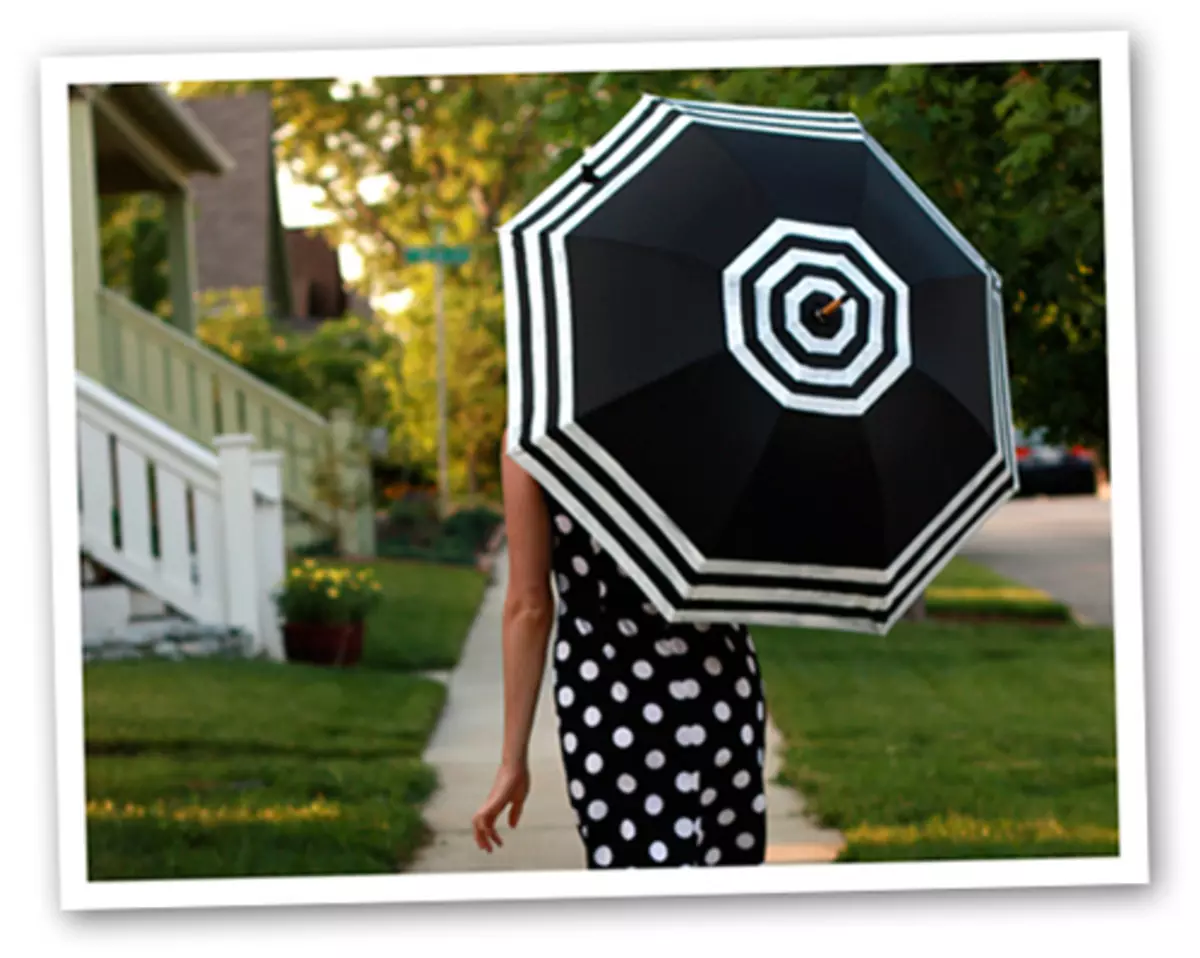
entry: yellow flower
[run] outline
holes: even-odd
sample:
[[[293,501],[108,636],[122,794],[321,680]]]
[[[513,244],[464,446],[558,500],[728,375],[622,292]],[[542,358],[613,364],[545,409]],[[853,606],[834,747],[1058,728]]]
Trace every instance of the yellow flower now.
[[[380,583],[376,582],[371,582],[371,586],[374,591],[380,591],[381,587]]]
[[[311,558],[306,558],[303,562],[303,566],[309,569],[313,569],[316,567],[316,563],[315,559]]]
[[[337,588],[332,587],[327,590],[327,594],[331,599],[335,599],[339,597],[340,593]]]

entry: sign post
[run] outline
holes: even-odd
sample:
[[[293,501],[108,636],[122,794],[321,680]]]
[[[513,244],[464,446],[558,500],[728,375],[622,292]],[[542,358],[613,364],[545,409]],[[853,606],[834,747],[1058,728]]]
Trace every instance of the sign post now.
[[[448,246],[441,244],[441,228],[436,229],[434,246],[406,247],[405,260],[410,263],[430,262],[435,266],[434,298],[435,302],[435,320],[437,340],[437,387],[439,512],[443,519],[448,515],[450,506],[448,464],[446,347],[443,301],[444,271],[447,264],[460,265],[469,261],[470,252],[467,246]]]

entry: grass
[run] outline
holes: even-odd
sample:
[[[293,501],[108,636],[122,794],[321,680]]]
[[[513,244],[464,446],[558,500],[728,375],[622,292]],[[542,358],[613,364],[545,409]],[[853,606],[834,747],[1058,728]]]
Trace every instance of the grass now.
[[[96,880],[393,873],[409,862],[428,836],[419,809],[436,787],[436,772],[419,758],[444,706],[444,685],[411,673],[415,670],[455,665],[487,580],[475,570],[406,562],[370,562],[383,587],[384,602],[368,621],[362,665],[348,670],[246,660],[134,661],[91,663],[84,668],[89,878]]]
[[[362,663],[365,668],[403,670],[451,669],[459,660],[463,645],[486,588],[488,577],[475,568],[410,561],[377,561],[368,563],[383,587],[384,601],[366,622]]]
[[[1010,619],[1047,623],[1071,623],[1073,619],[1070,608],[1042,591],[1015,583],[987,568],[956,556],[935,579],[925,593],[927,613],[936,618],[969,620]]]
[[[84,671],[89,876],[92,880],[388,873],[408,862],[426,836],[418,808],[436,786],[435,773],[419,757],[444,701],[444,686],[419,677],[360,670],[331,670],[259,661],[211,660],[182,662],[148,661],[94,663]]]
[[[803,792],[812,812],[827,826],[841,830],[849,842],[841,860],[912,860],[1110,855],[1118,851],[1112,630],[1018,624],[988,625],[926,622],[898,624],[887,637],[763,628],[754,629],[772,716],[788,743],[781,780]]]

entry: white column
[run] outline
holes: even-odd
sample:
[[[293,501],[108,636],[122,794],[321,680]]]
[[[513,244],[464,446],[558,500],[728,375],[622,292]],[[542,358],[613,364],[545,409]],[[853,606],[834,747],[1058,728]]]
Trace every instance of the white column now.
[[[98,179],[96,164],[94,118],[91,100],[82,94],[73,93],[69,99],[70,185],[72,234],[73,292],[75,319],[76,368],[99,382],[106,383],[102,352],[103,346],[97,294],[103,282],[100,255]]]
[[[251,638],[251,653],[260,651],[257,559],[255,543],[255,511],[252,478],[252,454],[255,438],[248,434],[219,435],[214,441],[218,454],[221,489],[220,503],[223,537],[223,551],[221,556],[224,584],[225,624],[243,629]]]
[[[172,308],[172,325],[189,334],[194,334],[195,322],[195,306],[194,297],[197,284],[197,272],[193,208],[190,190],[184,188],[168,192],[165,197],[165,209],[168,232],[169,282]]]
[[[286,575],[286,563],[282,471],[283,453],[278,451],[257,451],[251,455],[252,482],[255,493],[255,527],[259,620],[259,648],[273,660],[282,661],[286,659],[274,594]]]

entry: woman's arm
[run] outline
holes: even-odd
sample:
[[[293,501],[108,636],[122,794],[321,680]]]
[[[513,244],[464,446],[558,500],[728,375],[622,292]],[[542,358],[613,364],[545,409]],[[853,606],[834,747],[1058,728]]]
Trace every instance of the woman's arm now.
[[[491,792],[472,820],[477,846],[490,853],[493,845],[503,845],[494,822],[507,805],[509,826],[517,826],[529,788],[528,748],[554,614],[553,599],[550,584],[551,565],[549,517],[538,483],[506,455],[502,454],[502,477],[509,570],[508,585],[504,603],[501,635],[504,695],[503,738],[501,761]],[[502,448],[508,446],[506,432]]]
[[[502,463],[502,478],[509,565],[509,578],[503,613],[502,639],[505,712],[502,763],[508,765],[524,765],[546,658],[548,641],[553,623],[554,603],[550,585],[551,567],[549,515],[540,488],[533,478],[505,454]]]

